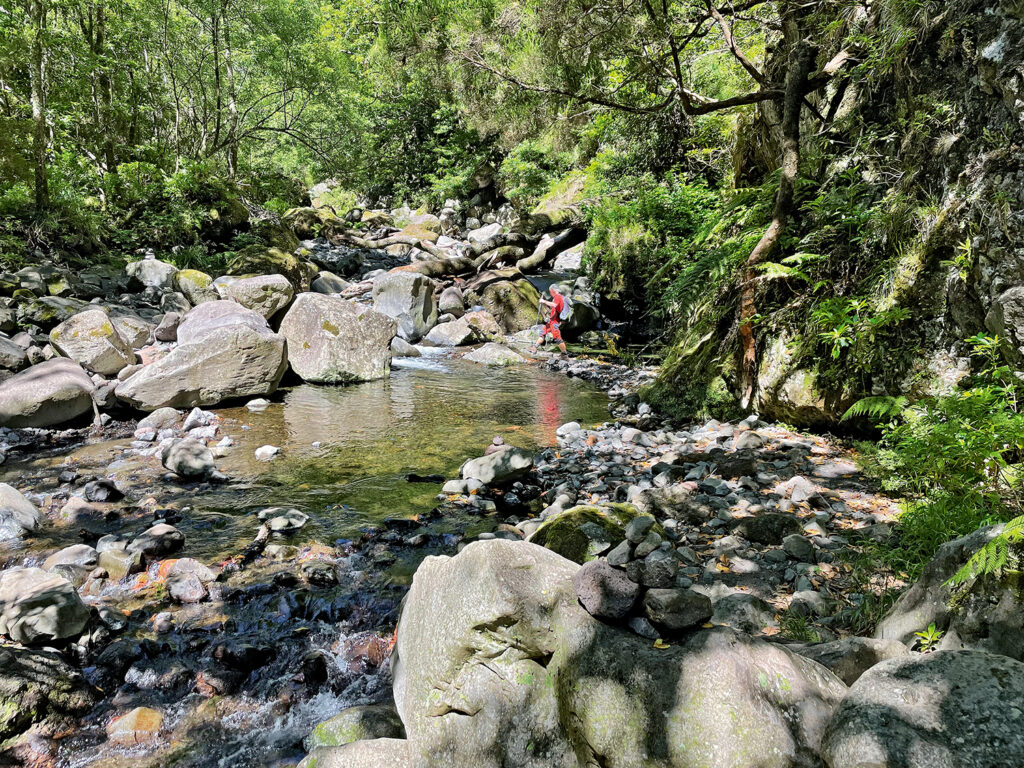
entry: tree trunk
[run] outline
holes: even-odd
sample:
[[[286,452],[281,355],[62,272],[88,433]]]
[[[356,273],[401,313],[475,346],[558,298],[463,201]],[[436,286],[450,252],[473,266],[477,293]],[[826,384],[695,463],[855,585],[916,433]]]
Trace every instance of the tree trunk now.
[[[782,153],[781,172],[772,220],[750,255],[745,265],[741,295],[739,319],[739,333],[742,353],[741,368],[741,404],[745,409],[752,404],[755,392],[758,362],[756,342],[753,325],[757,315],[756,296],[758,266],[772,255],[784,232],[793,207],[795,186],[800,160],[800,112],[815,54],[814,48],[804,39],[796,39],[791,46],[785,81],[781,127],[782,141]],[[783,25],[795,27],[795,21]]]
[[[223,27],[225,72],[227,77],[228,99],[228,139],[226,150],[229,176],[233,177],[237,174],[238,152],[238,142],[237,138],[239,117],[236,100],[236,89],[230,33],[230,26],[227,15],[227,0],[221,4],[221,12]]]
[[[45,211],[49,206],[49,195],[46,160],[47,136],[45,109],[45,41],[46,9],[45,0],[30,0],[30,12],[32,28],[32,36],[30,60],[31,104],[34,133],[33,138],[35,205],[37,212]]]

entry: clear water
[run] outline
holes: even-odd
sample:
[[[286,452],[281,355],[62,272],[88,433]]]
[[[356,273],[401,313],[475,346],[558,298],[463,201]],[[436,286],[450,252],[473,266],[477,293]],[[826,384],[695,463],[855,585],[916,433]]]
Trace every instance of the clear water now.
[[[462,461],[480,454],[496,435],[516,446],[532,448],[554,444],[556,427],[570,420],[593,424],[607,419],[607,397],[592,386],[530,365],[493,370],[438,353],[423,357],[397,360],[389,380],[344,387],[297,386],[280,391],[265,412],[251,412],[243,407],[217,410],[223,434],[237,443],[216,465],[231,479],[226,485],[192,488],[164,479],[157,459],[127,452],[129,440],[99,440],[69,451],[57,451],[3,467],[3,480],[45,494],[57,489],[59,468],[74,464],[82,474],[108,475],[130,492],[119,520],[99,524],[112,532],[131,532],[152,524],[153,508],[177,508],[186,542],[182,555],[212,564],[241,552],[258,530],[257,511],[269,506],[296,507],[311,517],[305,528],[281,541],[299,546],[319,544],[341,547],[390,518],[426,517],[436,506],[441,484],[408,482],[407,474],[455,476]],[[162,765],[255,767],[292,765],[301,755],[300,741],[315,724],[352,704],[386,697],[387,675],[349,675],[342,666],[331,670],[332,686],[319,691],[293,692],[293,677],[302,655],[316,649],[329,650],[345,633],[393,626],[398,602],[418,561],[428,554],[454,550],[455,538],[444,534],[494,528],[501,518],[432,518],[426,528],[432,544],[417,548],[395,546],[394,558],[370,558],[367,570],[290,607],[279,592],[228,608],[195,607],[200,611],[226,610],[229,614],[224,636],[274,643],[281,650],[277,658],[250,678],[237,694],[210,702],[193,693],[176,702],[146,691],[132,693],[131,706],[152,705],[165,710],[167,737],[156,744],[127,751],[106,745],[102,725],[127,705],[107,700],[97,711],[91,727],[64,742],[58,763],[68,768]],[[6,562],[33,562],[55,548],[79,542],[77,526],[47,527],[26,550],[5,555]],[[169,607],[122,587],[102,595],[101,603],[151,614]],[[258,584],[295,564],[258,562],[228,584]],[[167,658],[201,668],[200,651],[189,655],[187,642],[171,641]],[[255,460],[254,449],[267,444],[282,447],[282,454],[268,463]],[[132,631],[134,637],[153,637],[143,624]]]

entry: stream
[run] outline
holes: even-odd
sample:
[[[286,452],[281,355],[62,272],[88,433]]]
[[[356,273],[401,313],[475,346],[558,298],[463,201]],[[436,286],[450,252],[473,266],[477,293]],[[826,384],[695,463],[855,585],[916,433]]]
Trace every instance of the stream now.
[[[39,564],[51,551],[110,533],[135,533],[164,518],[185,534],[185,547],[172,557],[189,557],[213,567],[241,554],[257,532],[259,510],[276,506],[298,509],[310,517],[305,526],[289,536],[274,534],[265,553],[243,568],[222,574],[203,603],[176,604],[163,592],[157,565],[120,583],[91,578],[79,588],[86,603],[126,616],[127,626],[90,650],[84,661],[86,677],[104,693],[84,728],[61,739],[56,763],[65,768],[149,766],[293,766],[304,754],[301,742],[315,724],[351,705],[389,701],[391,680],[385,651],[401,600],[418,563],[429,554],[454,554],[460,540],[497,529],[508,514],[476,510],[439,514],[439,478],[409,478],[410,473],[454,477],[463,460],[480,455],[495,436],[526,449],[555,444],[555,430],[566,421],[592,423],[607,420],[607,397],[592,385],[532,365],[493,370],[430,350],[423,357],[397,359],[389,380],[344,387],[296,386],[279,391],[266,411],[251,412],[243,406],[218,410],[220,433],[236,442],[216,464],[229,479],[223,484],[184,484],[167,476],[157,460],[131,448],[132,438],[94,439],[69,449],[44,451],[3,466],[0,479],[34,494],[43,508],[59,509],[69,492],[80,493],[82,478],[109,477],[127,494],[123,501],[96,505],[105,513],[91,520],[45,526],[24,550],[5,553],[4,564]],[[139,706],[153,707],[165,715],[159,738],[135,747],[112,746],[104,727],[115,716]],[[256,460],[254,450],[267,443],[283,449],[270,462]],[[72,487],[57,478],[67,468],[81,475]]]

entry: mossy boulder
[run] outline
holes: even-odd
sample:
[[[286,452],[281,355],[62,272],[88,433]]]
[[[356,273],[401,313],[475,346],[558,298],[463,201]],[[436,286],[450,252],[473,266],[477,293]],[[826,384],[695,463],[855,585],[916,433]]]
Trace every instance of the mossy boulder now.
[[[254,245],[241,249],[228,265],[227,274],[236,276],[280,274],[287,278],[297,292],[305,292],[309,290],[311,280],[319,273],[315,265],[277,248]]]
[[[391,215],[384,211],[374,210],[364,210],[362,214],[361,221],[365,228],[369,229],[394,225],[394,220]]]
[[[316,726],[304,742],[307,752],[320,747],[342,746],[356,741],[380,738],[405,738],[405,731],[402,723],[393,707],[382,705],[368,705],[351,707]]]
[[[7,646],[0,649],[0,667],[4,672],[0,677],[0,742],[8,739],[45,720],[55,725],[67,726],[75,718],[85,714],[97,701],[97,691],[90,686],[80,673],[54,652]]]
[[[209,301],[219,300],[220,296],[213,286],[213,279],[209,274],[193,269],[184,269],[176,273],[173,278],[173,284],[176,290],[185,296],[193,306]]]
[[[295,235],[301,240],[322,237],[328,239],[342,232],[346,224],[329,208],[302,207],[289,209],[282,218],[282,222],[293,230]]]
[[[610,503],[597,506],[589,505],[576,506],[556,514],[544,521],[529,539],[533,543],[545,547],[574,562],[581,564],[616,546],[625,539],[625,526],[635,517],[641,514],[630,504]],[[663,529],[656,523],[653,529],[660,535],[664,535]]]
[[[71,298],[47,296],[38,298],[30,294],[31,298],[18,305],[17,312],[19,323],[35,325],[45,330],[62,323],[78,313],[91,308],[87,302]],[[21,298],[22,291],[18,291],[15,298]]]
[[[496,319],[506,333],[516,333],[531,327],[541,318],[538,311],[540,296],[539,291],[516,268],[485,271],[469,285],[464,293],[467,307],[479,303]]]
[[[410,224],[401,230],[398,234],[399,236],[410,237],[431,243],[436,243],[439,238],[439,234],[419,224]]]
[[[286,252],[293,252],[300,247],[300,241],[293,228],[276,218],[265,218],[253,223],[252,228],[253,232],[263,240],[266,245],[277,248]]]
[[[202,233],[204,237],[215,240],[224,241],[236,232],[246,228],[249,220],[249,210],[237,194],[225,190],[219,199],[209,206],[202,227]]]

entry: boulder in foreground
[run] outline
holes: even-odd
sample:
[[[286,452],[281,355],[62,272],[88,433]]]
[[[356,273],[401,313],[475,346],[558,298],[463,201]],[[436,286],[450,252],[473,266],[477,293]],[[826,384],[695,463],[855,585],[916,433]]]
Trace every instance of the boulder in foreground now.
[[[85,626],[89,618],[89,610],[83,603],[71,582],[56,573],[48,573],[40,568],[31,567],[6,570],[0,574],[0,633],[19,643],[27,644],[51,642],[77,636]]]
[[[665,768],[697,765],[715,768],[783,768],[820,765],[820,737],[847,687],[826,669],[781,647],[723,628],[695,631],[664,650],[627,631],[599,622],[578,603],[572,580],[579,567],[552,552],[529,543],[493,540],[471,543],[456,557],[428,557],[416,572],[397,630],[397,661],[394,665],[395,702],[408,734],[407,747],[411,766],[520,766],[524,768],[578,768],[595,765]],[[373,746],[385,742],[371,741],[344,753],[346,768],[375,766]]]
[[[961,768],[1014,768],[1024,761],[1024,732],[1019,725],[1024,706],[1024,663],[1002,656],[979,651],[940,651],[885,661],[871,668],[852,686],[829,725],[823,740],[823,754],[829,768],[935,768],[939,766]]]

